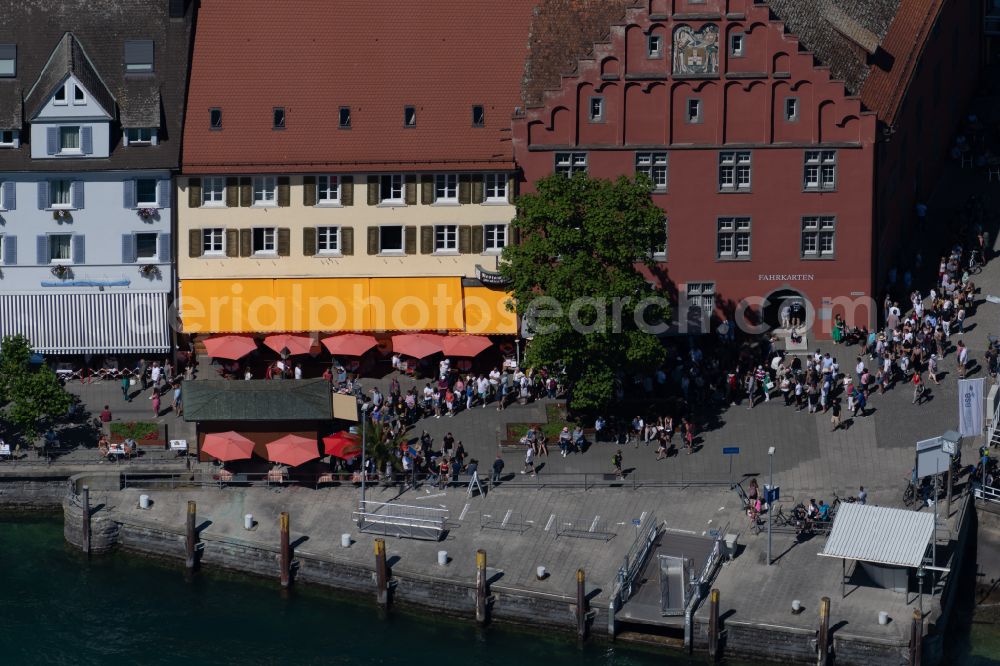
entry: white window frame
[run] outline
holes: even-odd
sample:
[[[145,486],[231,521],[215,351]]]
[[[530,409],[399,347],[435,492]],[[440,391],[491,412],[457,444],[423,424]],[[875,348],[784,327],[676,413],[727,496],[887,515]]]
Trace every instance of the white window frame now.
[[[379,189],[379,205],[405,205],[405,186],[403,174],[380,174],[378,183]],[[389,179],[388,191],[389,197],[384,197],[384,183],[387,178]]]
[[[404,255],[406,246],[406,231],[404,225],[379,225],[379,254],[386,255]],[[400,239],[399,248],[385,248],[383,245],[383,229],[398,228],[400,231]]]
[[[85,90],[79,84],[74,84],[73,89],[73,97],[71,101],[73,105],[87,105],[87,95]],[[78,100],[77,95],[79,93],[80,98]]]
[[[703,309],[707,309],[710,316],[715,311],[715,282],[693,282],[687,284],[686,290],[688,306],[695,306]]]
[[[82,154],[82,128],[78,125],[61,125],[59,128],[59,154],[74,154],[72,155]],[[76,147],[64,147],[64,137],[71,134],[70,130],[75,130],[76,138]]]
[[[203,228],[201,236],[202,254],[206,256],[226,256],[226,230],[222,227],[210,227],[208,228]]]
[[[225,177],[207,177],[203,179],[202,194],[202,207],[226,207],[225,194]]]
[[[49,181],[49,209],[58,209],[69,210],[73,209],[72,194],[72,181],[68,179],[55,179]],[[65,196],[65,201],[57,201],[57,195],[64,192]],[[56,185],[60,183],[65,183],[65,189]]]
[[[507,224],[485,224],[483,227],[483,246],[482,253],[487,254],[496,255],[502,253],[503,248],[507,246],[509,233]]]
[[[135,180],[135,188],[136,206],[139,208],[155,208],[159,207],[159,203],[158,199],[159,195],[159,183],[158,179],[152,178],[141,178]],[[153,182],[153,199],[144,201],[140,199],[140,182],[149,182]]]
[[[275,256],[277,253],[277,227],[253,227],[251,230],[251,254],[254,256]],[[256,249],[259,232],[261,243],[261,249]]]
[[[730,34],[729,47],[730,45],[729,52],[730,56],[738,58],[742,57],[744,54],[745,34],[741,32],[735,32]]]
[[[718,188],[720,192],[746,192],[752,190],[752,153],[748,151],[721,151],[719,155],[719,177]]]
[[[797,122],[799,119],[799,98],[794,96],[784,97],[784,116],[786,122]]]
[[[444,225],[434,225],[434,237],[433,254],[458,254],[458,225],[452,224],[446,224]]]
[[[277,206],[277,176],[257,176],[253,178],[253,198],[252,205],[255,207],[273,207]]]
[[[836,247],[836,217],[831,215],[803,216],[801,226],[801,258],[806,259],[835,259]],[[828,249],[823,248],[828,245]]]
[[[135,145],[140,146],[153,145],[156,134],[156,128],[126,128],[125,133],[126,145],[130,146]],[[144,138],[143,133],[147,133]],[[135,132],[135,138],[132,137]]]
[[[66,265],[73,263],[72,257],[73,255],[73,233],[54,233],[48,235],[48,245],[49,265],[58,264]],[[67,242],[68,258],[57,258],[53,257],[53,251],[54,247],[53,238],[65,238],[69,240]]]
[[[488,173],[484,175],[484,203],[508,203],[508,174],[504,173]]]
[[[316,254],[326,256],[338,256],[342,254],[341,237],[341,226],[320,226],[316,228]]]
[[[752,221],[750,217],[743,216],[717,217],[717,260],[747,260],[751,258],[752,244]]]
[[[555,163],[554,172],[570,177],[577,172],[587,173],[588,169],[588,152],[556,152],[554,157]]]
[[[137,262],[141,261],[146,262],[154,262],[158,261],[159,255],[159,249],[160,235],[156,232],[137,232],[134,234],[135,254],[135,258]],[[140,255],[139,250],[139,236],[153,236],[154,240],[154,247],[152,255]]]
[[[339,206],[341,202],[341,192],[339,175],[322,175],[317,177],[317,187],[316,206]]]
[[[61,87],[56,90],[53,95],[53,105],[60,106],[69,106],[69,100],[68,83],[64,83]]]
[[[652,248],[651,256],[654,261],[663,262],[667,261],[669,249],[669,225],[668,220],[665,216],[662,221],[663,237],[662,236],[663,243]]]
[[[595,123],[605,122],[605,100],[603,96],[599,95],[589,97],[588,112],[589,121]]]
[[[434,204],[456,204],[459,202],[458,195],[458,181],[459,179],[457,174],[434,174]]]
[[[837,150],[806,150],[804,156],[803,189],[807,191],[835,191],[837,187]]]
[[[647,35],[647,57],[651,59],[656,59],[663,58],[664,54],[663,43],[664,45],[664,39],[662,35],[655,34]]]
[[[659,193],[668,191],[668,176],[669,158],[667,152],[636,152],[635,157],[636,167],[636,173],[645,173],[653,183],[655,192]]]
[[[701,98],[691,97],[686,100],[685,117],[687,124],[700,124],[703,120],[703,103]]]
[[[19,146],[19,134],[18,130],[0,130],[0,148],[13,148]],[[6,140],[8,134],[11,139]]]

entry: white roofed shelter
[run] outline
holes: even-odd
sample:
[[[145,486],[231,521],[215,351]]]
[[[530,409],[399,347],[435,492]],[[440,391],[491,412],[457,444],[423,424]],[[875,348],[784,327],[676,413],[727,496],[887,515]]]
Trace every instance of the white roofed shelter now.
[[[846,560],[859,561],[867,574],[878,586],[905,592],[908,588],[909,570],[923,567],[928,546],[934,537],[935,519],[933,513],[922,513],[913,511],[857,504],[841,504],[836,514],[830,535],[820,556],[839,558],[843,560],[846,575]]]

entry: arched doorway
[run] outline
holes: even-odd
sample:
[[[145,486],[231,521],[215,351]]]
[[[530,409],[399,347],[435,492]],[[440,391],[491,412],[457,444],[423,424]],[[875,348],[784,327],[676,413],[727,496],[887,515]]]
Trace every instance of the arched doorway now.
[[[765,297],[766,302],[762,309],[762,319],[764,324],[772,330],[779,329],[787,329],[788,320],[797,318],[801,327],[808,324],[808,316],[809,310],[805,296],[795,289],[785,287],[774,291]]]

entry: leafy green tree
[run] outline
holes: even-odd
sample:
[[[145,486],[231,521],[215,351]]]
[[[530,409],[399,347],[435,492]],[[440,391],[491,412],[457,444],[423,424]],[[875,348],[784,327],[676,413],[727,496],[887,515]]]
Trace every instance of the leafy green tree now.
[[[652,250],[665,242],[665,215],[651,200],[652,182],[645,176],[608,181],[577,174],[570,178],[555,174],[536,183],[536,193],[524,195],[518,201],[518,215],[512,226],[523,242],[505,247],[499,271],[511,282],[516,309],[535,333],[524,354],[527,366],[563,369],[570,388],[570,408],[582,411],[604,410],[614,397],[615,377],[621,372],[648,371],[663,362],[666,353],[654,332],[669,316],[669,307],[663,295],[650,285],[637,268],[651,264]]]
[[[369,419],[366,435],[366,455],[372,459],[375,465],[375,469],[381,472],[385,469],[385,463],[390,460],[394,467],[397,467],[396,463],[395,452],[406,439],[405,435],[401,433],[393,435],[389,427],[381,422],[373,424]]]
[[[31,350],[29,341],[22,336],[4,337],[0,345],[0,389],[8,402],[6,416],[27,441],[31,442],[37,437],[43,420],[65,415],[73,402],[73,398],[62,386],[53,370],[44,364],[33,368],[30,362]]]

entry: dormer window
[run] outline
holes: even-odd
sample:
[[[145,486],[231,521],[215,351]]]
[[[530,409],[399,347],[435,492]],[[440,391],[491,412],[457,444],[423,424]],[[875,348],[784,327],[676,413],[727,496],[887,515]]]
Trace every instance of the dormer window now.
[[[130,74],[143,73],[148,73],[154,71],[154,45],[152,40],[125,41],[125,51],[124,56],[126,73]]]
[[[16,74],[16,45],[12,44],[0,44],[0,77],[14,77]]]
[[[339,129],[351,129],[351,110],[349,106],[342,106],[339,110]]]
[[[82,105],[86,104],[86,98],[84,90],[79,86],[73,85],[74,90],[73,103],[75,105]]]
[[[286,124],[286,116],[284,107],[273,107],[273,129],[278,130],[285,129]]]
[[[55,93],[53,99],[53,103],[56,105],[68,105],[66,86],[64,85],[58,88]]]
[[[2,130],[0,133],[0,148],[17,148],[19,145],[19,135],[17,130]]]
[[[222,130],[222,110],[219,108],[210,108],[210,130]]]
[[[404,106],[404,127],[411,128],[416,127],[416,112],[414,106]]]
[[[485,123],[485,118],[484,107],[481,105],[474,105],[472,108],[472,127],[484,127]]]
[[[126,145],[152,145],[155,141],[155,130],[152,128],[128,128],[126,131]]]

